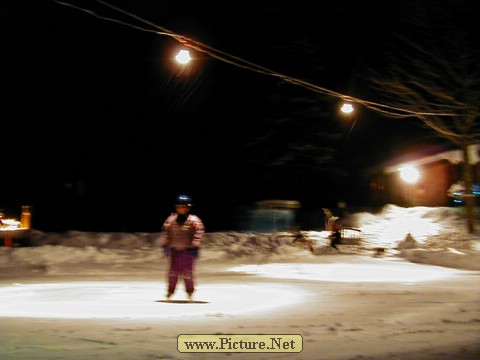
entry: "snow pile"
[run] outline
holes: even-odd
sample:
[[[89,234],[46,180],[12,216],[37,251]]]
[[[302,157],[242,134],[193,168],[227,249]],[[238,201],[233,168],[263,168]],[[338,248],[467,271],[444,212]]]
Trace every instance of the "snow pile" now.
[[[466,222],[459,208],[430,208],[426,207],[404,208],[388,205],[379,213],[359,213],[348,215],[342,222],[360,229],[360,238],[357,244],[341,245],[336,250],[329,246],[328,231],[306,231],[302,232],[313,247],[313,252],[304,244],[294,241],[295,233],[286,232],[268,233],[240,232],[230,232],[206,233],[204,246],[201,251],[200,260],[207,262],[211,260],[252,262],[269,261],[295,262],[300,261],[318,261],[321,255],[345,254],[372,255],[376,251],[384,256],[400,256],[410,261],[440,265],[458,268],[480,270],[479,236],[466,233]],[[36,230],[32,230],[29,237],[29,247],[0,248],[0,269],[30,267],[52,271],[55,267],[81,265],[88,267],[93,264],[117,267],[126,265],[155,266],[163,260],[163,254],[159,241],[160,233],[102,233],[71,231],[63,233],[46,233]]]

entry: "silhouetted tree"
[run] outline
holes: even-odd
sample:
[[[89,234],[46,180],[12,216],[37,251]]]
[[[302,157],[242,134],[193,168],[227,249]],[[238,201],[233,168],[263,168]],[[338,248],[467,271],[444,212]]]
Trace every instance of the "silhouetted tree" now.
[[[403,113],[406,117],[416,116],[427,127],[433,130],[439,137],[447,139],[463,150],[464,164],[463,174],[466,194],[464,200],[466,207],[468,232],[473,233],[475,229],[474,220],[474,199],[471,195],[473,178],[468,147],[480,139],[480,45],[479,30],[476,6],[473,1],[464,0],[460,1],[442,0],[433,2],[407,2],[405,20],[407,26],[393,38],[384,60],[387,65],[377,64],[375,69],[370,65],[366,66],[361,76],[382,95],[381,101],[392,108],[382,108],[396,114],[402,113],[394,108],[407,110],[414,113]]]
[[[281,187],[279,179],[289,179],[290,189],[282,189],[282,194],[289,193],[294,197],[308,189],[313,189],[310,193],[312,200],[317,196],[321,197],[322,201],[333,200],[334,195],[330,189],[331,185],[337,183],[348,175],[337,159],[338,152],[346,132],[332,115],[331,106],[331,99],[323,95],[291,84],[280,79],[269,99],[271,110],[268,115],[261,118],[257,123],[256,134],[247,145],[253,162],[257,164],[260,174],[255,184],[265,194],[270,192],[270,196],[275,196],[275,189],[277,183]],[[292,42],[278,50],[278,57],[282,57],[283,63],[303,64],[303,71],[308,72],[300,77],[305,81],[320,76],[325,70],[321,63],[318,49],[307,40]]]

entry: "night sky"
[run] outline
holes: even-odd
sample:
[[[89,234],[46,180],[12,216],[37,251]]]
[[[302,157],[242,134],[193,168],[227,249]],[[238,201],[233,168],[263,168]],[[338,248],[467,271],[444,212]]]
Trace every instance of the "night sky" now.
[[[178,43],[175,39],[92,16],[84,11],[47,0],[14,0],[1,2],[2,82],[0,207],[7,215],[18,216],[21,205],[33,205],[33,227],[46,231],[82,230],[91,231],[159,231],[165,217],[171,212],[174,195],[186,193],[195,199],[195,212],[203,218],[209,231],[234,229],[236,216],[256,201],[268,199],[300,200],[304,212],[315,212],[344,200],[350,205],[368,206],[368,183],[363,171],[414,145],[432,141],[433,135],[415,119],[399,120],[385,118],[361,108],[353,124],[338,115],[339,100],[281,80],[227,63],[201,52],[194,52],[194,64],[183,70],[171,60]],[[375,97],[354,73],[364,63],[382,67],[383,50],[409,2],[373,1],[272,1],[123,1],[113,0],[108,3],[152,23],[276,72],[345,94],[360,97]],[[95,12],[99,15],[151,30],[151,26],[95,1],[65,1],[70,4]]]

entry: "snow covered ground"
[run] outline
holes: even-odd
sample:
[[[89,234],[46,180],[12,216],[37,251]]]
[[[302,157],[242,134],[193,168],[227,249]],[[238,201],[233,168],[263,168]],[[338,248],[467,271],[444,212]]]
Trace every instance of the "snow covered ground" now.
[[[187,303],[181,283],[171,303],[164,302],[167,262],[158,243],[158,233],[90,233],[84,232],[46,233],[32,229],[30,247],[0,248],[0,359],[108,359],[214,359],[220,357],[266,359],[478,359],[480,352],[480,236],[468,234],[460,208],[404,208],[388,205],[379,213],[356,213],[348,215],[342,222],[361,230],[361,242],[332,249],[329,245],[328,232],[304,232],[314,243],[313,253],[294,241],[291,233],[246,233],[236,232],[208,233],[196,265],[197,290],[194,303]],[[218,337],[269,334],[296,334],[302,337],[301,352],[222,352],[179,352],[179,335],[211,334]]]

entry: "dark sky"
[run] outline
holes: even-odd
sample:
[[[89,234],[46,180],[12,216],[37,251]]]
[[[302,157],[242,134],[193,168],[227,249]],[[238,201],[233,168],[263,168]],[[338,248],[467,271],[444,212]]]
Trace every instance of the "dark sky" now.
[[[332,182],[284,168],[286,177],[255,161],[272,148],[252,150],[245,145],[280,124],[261,121],[274,113],[283,116],[271,98],[279,92],[279,79],[229,64],[197,51],[195,64],[189,71],[180,71],[171,60],[171,52],[178,42],[173,39],[95,17],[83,11],[48,0],[3,1],[0,6],[2,53],[2,172],[0,178],[0,207],[15,216],[22,205],[33,205],[33,226],[46,231],[71,229],[103,231],[158,231],[172,207],[172,200],[176,194],[187,193],[196,200],[195,212],[203,217],[209,231],[229,229],[239,208],[269,198],[295,199],[313,210],[331,206],[341,199],[360,202],[365,200],[356,177],[362,172],[354,168],[351,184],[341,183],[342,188],[332,189]],[[402,2],[364,0],[336,1],[121,1],[113,0],[108,3],[148,21],[227,53],[288,76],[309,80],[319,86],[343,93],[361,96],[362,85],[353,70],[361,63],[381,64],[382,50],[404,9]],[[352,171],[351,158],[360,168],[373,165],[403,148],[432,138],[413,118],[401,123],[362,110],[353,126],[342,124],[336,113],[337,99],[317,96],[323,118],[332,122],[341,136],[336,140],[337,163],[343,161]],[[94,1],[67,1],[71,4],[123,22],[149,29],[153,27]],[[312,91],[285,83],[281,91],[284,99],[313,98]],[[295,54],[295,46],[303,43],[303,55]],[[296,176],[306,178],[295,184],[291,179]],[[295,135],[304,128],[299,123]]]

